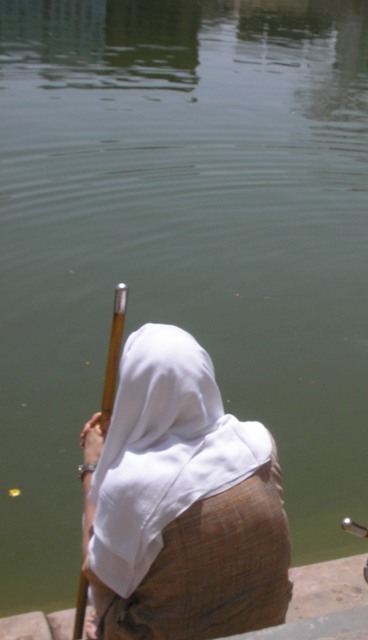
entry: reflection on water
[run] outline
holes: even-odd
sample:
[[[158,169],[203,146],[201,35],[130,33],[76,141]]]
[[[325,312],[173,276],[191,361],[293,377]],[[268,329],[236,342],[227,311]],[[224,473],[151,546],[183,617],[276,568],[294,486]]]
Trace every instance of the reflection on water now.
[[[141,76],[146,82],[152,80],[157,88],[158,81],[168,88],[190,90],[196,82],[195,70],[198,64],[198,32],[200,25],[200,8],[198,2],[191,0],[176,0],[175,2],[153,3],[148,0],[141,0],[122,3],[116,0],[108,4],[106,24],[106,44],[105,61],[113,67],[129,73],[128,79],[133,87]],[[165,20],[160,19],[164,12]]]
[[[144,88],[154,87],[189,91],[196,82],[195,70],[198,63],[197,38],[200,22],[200,7],[196,0],[176,0],[171,2],[144,0],[119,1],[87,0],[77,3],[73,2],[33,0],[31,2],[5,3],[0,5],[0,17],[2,25],[2,38],[13,52],[4,62],[22,60],[28,64],[39,61],[44,64],[38,72],[47,82],[42,87],[47,89],[67,87],[82,88]],[[88,64],[88,73],[84,68]]]
[[[143,81],[146,86],[189,90],[197,83],[196,69],[199,63],[198,48],[198,34],[202,24],[214,24],[229,19],[237,20],[237,36],[240,41],[260,44],[259,51],[253,53],[267,64],[292,64],[293,53],[289,50],[298,47],[294,53],[295,65],[312,65],[311,75],[318,84],[311,98],[314,106],[307,107],[306,113],[311,117],[328,117],[345,102],[349,111],[349,95],[347,83],[361,73],[367,74],[367,9],[365,0],[356,1],[282,0],[274,1],[240,0],[218,4],[210,1],[199,3],[195,0],[158,0],[154,4],[149,0],[83,0],[79,2],[55,0],[19,0],[0,4],[0,34],[3,50],[2,63],[26,62],[28,66],[39,61],[46,65],[40,72],[48,82],[44,88],[69,86],[89,88],[94,71],[96,86],[102,88],[140,88]],[[313,60],[313,45],[318,39],[326,51],[326,58]],[[320,67],[325,65],[327,78],[317,78],[324,75]],[[86,63],[90,65],[84,77],[83,67]],[[73,67],[75,73],[70,77]]]
[[[368,45],[367,32],[368,15],[366,2],[351,2],[345,1],[335,2],[303,1],[292,3],[282,0],[278,2],[249,2],[245,0],[239,4],[239,21],[238,36],[240,40],[257,42],[261,45],[259,51],[260,60],[273,67],[284,64],[294,64],[305,69],[310,80],[310,88],[296,93],[303,112],[308,118],[325,120],[332,119],[343,120],[356,119],[360,111],[365,120],[367,108],[364,76],[361,86],[362,92],[359,96],[359,74],[367,74]]]
[[[342,515],[367,521],[365,484],[367,319],[366,280],[368,117],[368,2],[355,0],[78,0],[16,0],[0,2],[0,96],[2,103],[0,198],[2,298],[2,430],[0,559],[2,580],[0,615],[35,608],[57,609],[72,605],[78,576],[81,496],[74,472],[80,457],[77,443],[80,424],[99,401],[112,289],[121,279],[131,286],[126,332],[147,320],[179,323],[195,333],[212,354],[228,411],[267,422],[277,438],[284,470],[287,508],[292,531],[295,564],[364,551],[359,542],[341,534],[338,523]],[[22,494],[10,499],[7,490],[20,488]]]
[[[5,55],[19,51],[19,56],[23,51],[24,61],[31,61],[36,58],[48,63],[62,64],[66,61],[69,63],[93,60],[97,52],[103,53],[104,45],[104,28],[106,9],[105,0],[82,0],[76,3],[71,0],[52,0],[48,2],[44,0],[14,0],[13,2],[0,2],[0,34],[3,51]],[[2,62],[7,61],[5,56]]]
[[[367,100],[365,85],[368,68],[368,45],[367,32],[368,16],[363,3],[358,3],[354,11],[354,3],[351,3],[343,17],[339,17],[333,24],[330,36],[330,46],[326,53],[325,65],[315,64],[312,56],[310,62],[310,88],[308,92],[301,92],[299,96],[300,101],[306,100],[305,116],[312,118],[344,122],[366,122]]]

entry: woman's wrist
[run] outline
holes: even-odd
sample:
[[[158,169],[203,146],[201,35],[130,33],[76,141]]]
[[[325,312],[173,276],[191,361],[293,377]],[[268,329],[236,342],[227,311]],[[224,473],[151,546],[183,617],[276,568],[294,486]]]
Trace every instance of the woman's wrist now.
[[[85,454],[83,458],[83,463],[86,464],[92,464],[96,465],[98,462],[99,458],[100,457],[95,455],[89,454]]]
[[[83,482],[85,478],[87,475],[91,476],[95,470],[97,465],[92,463],[84,463],[78,466],[78,472],[80,480]]]
[[[103,438],[95,429],[91,429],[86,435],[84,443],[84,464],[97,464],[98,461],[102,452],[103,444]]]

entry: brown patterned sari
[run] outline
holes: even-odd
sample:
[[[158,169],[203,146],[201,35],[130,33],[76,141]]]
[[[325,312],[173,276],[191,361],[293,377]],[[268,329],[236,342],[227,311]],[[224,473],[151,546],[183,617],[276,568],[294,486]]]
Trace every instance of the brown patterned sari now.
[[[164,547],[136,591],[126,601],[112,593],[111,603],[100,621],[98,636],[102,640],[204,640],[238,634],[283,623],[291,596],[292,586],[288,579],[288,570],[290,563],[290,545],[287,520],[283,507],[280,469],[275,455],[272,462],[263,465],[254,475],[223,493],[198,501],[163,530]]]

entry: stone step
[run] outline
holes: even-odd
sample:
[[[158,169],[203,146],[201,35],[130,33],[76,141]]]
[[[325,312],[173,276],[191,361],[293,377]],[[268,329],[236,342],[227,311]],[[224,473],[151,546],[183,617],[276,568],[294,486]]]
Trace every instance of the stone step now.
[[[0,619],[0,640],[71,640],[74,628],[75,613],[75,609],[69,609],[48,614],[38,611],[13,616]],[[87,607],[86,616],[93,612],[92,607]]]
[[[45,616],[42,612],[33,612],[0,619],[0,636],[1,640],[20,640],[24,638],[32,640],[53,640],[49,625]]]
[[[293,597],[288,613],[285,625],[233,637],[225,640],[364,640],[368,640],[368,587],[363,578],[363,570],[366,560],[366,554],[291,569],[290,576],[294,584]],[[40,612],[32,612],[0,619],[0,640],[71,640],[74,623],[75,609],[69,609],[48,614]],[[87,614],[92,611],[89,607]]]
[[[280,626],[230,637],[221,640],[367,640],[368,634],[368,606],[337,612],[317,618],[308,618]],[[0,629],[1,633],[1,640],[71,640],[74,621],[74,609],[53,613],[49,617],[41,612],[33,612],[1,619]]]
[[[350,609],[345,611],[338,611],[326,616],[315,618],[309,618],[279,626],[228,638],[221,640],[367,640],[368,636],[368,606]]]

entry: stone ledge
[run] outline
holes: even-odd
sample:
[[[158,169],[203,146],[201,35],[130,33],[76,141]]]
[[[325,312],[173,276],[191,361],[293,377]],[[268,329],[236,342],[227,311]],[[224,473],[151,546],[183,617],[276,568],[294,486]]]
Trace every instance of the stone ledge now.
[[[364,606],[344,611],[335,612],[328,616],[324,616],[316,618],[309,618],[280,626],[249,633],[228,638],[221,640],[367,640],[368,610],[368,606]]]
[[[1,640],[53,640],[53,637],[45,615],[41,612],[30,612],[32,613],[27,613],[0,619],[0,636]]]
[[[52,634],[53,640],[71,640],[73,632],[74,626],[75,609],[66,610],[60,611],[47,615],[47,619],[49,623]]]
[[[363,569],[368,557],[364,554],[290,569],[290,577],[294,584],[293,598],[289,608],[285,625],[239,636],[232,640],[256,640],[323,640],[368,640],[368,587],[363,578]],[[73,633],[75,610],[70,609],[45,615],[41,612],[28,613],[0,619],[0,640],[70,640]],[[364,620],[364,627],[359,629],[360,619]],[[87,615],[91,612],[91,608],[87,608]],[[334,635],[330,633],[332,628]]]
[[[287,615],[286,621],[291,622],[307,618],[325,616],[331,613],[368,605],[368,586],[363,577],[363,569],[367,559],[367,554],[363,554],[345,558],[294,568],[290,572],[290,579],[294,582],[293,597]]]
[[[53,640],[71,640],[74,628],[75,616],[75,608],[56,612],[47,615],[47,619],[51,629]],[[93,613],[92,607],[87,607],[86,612],[86,618]]]

